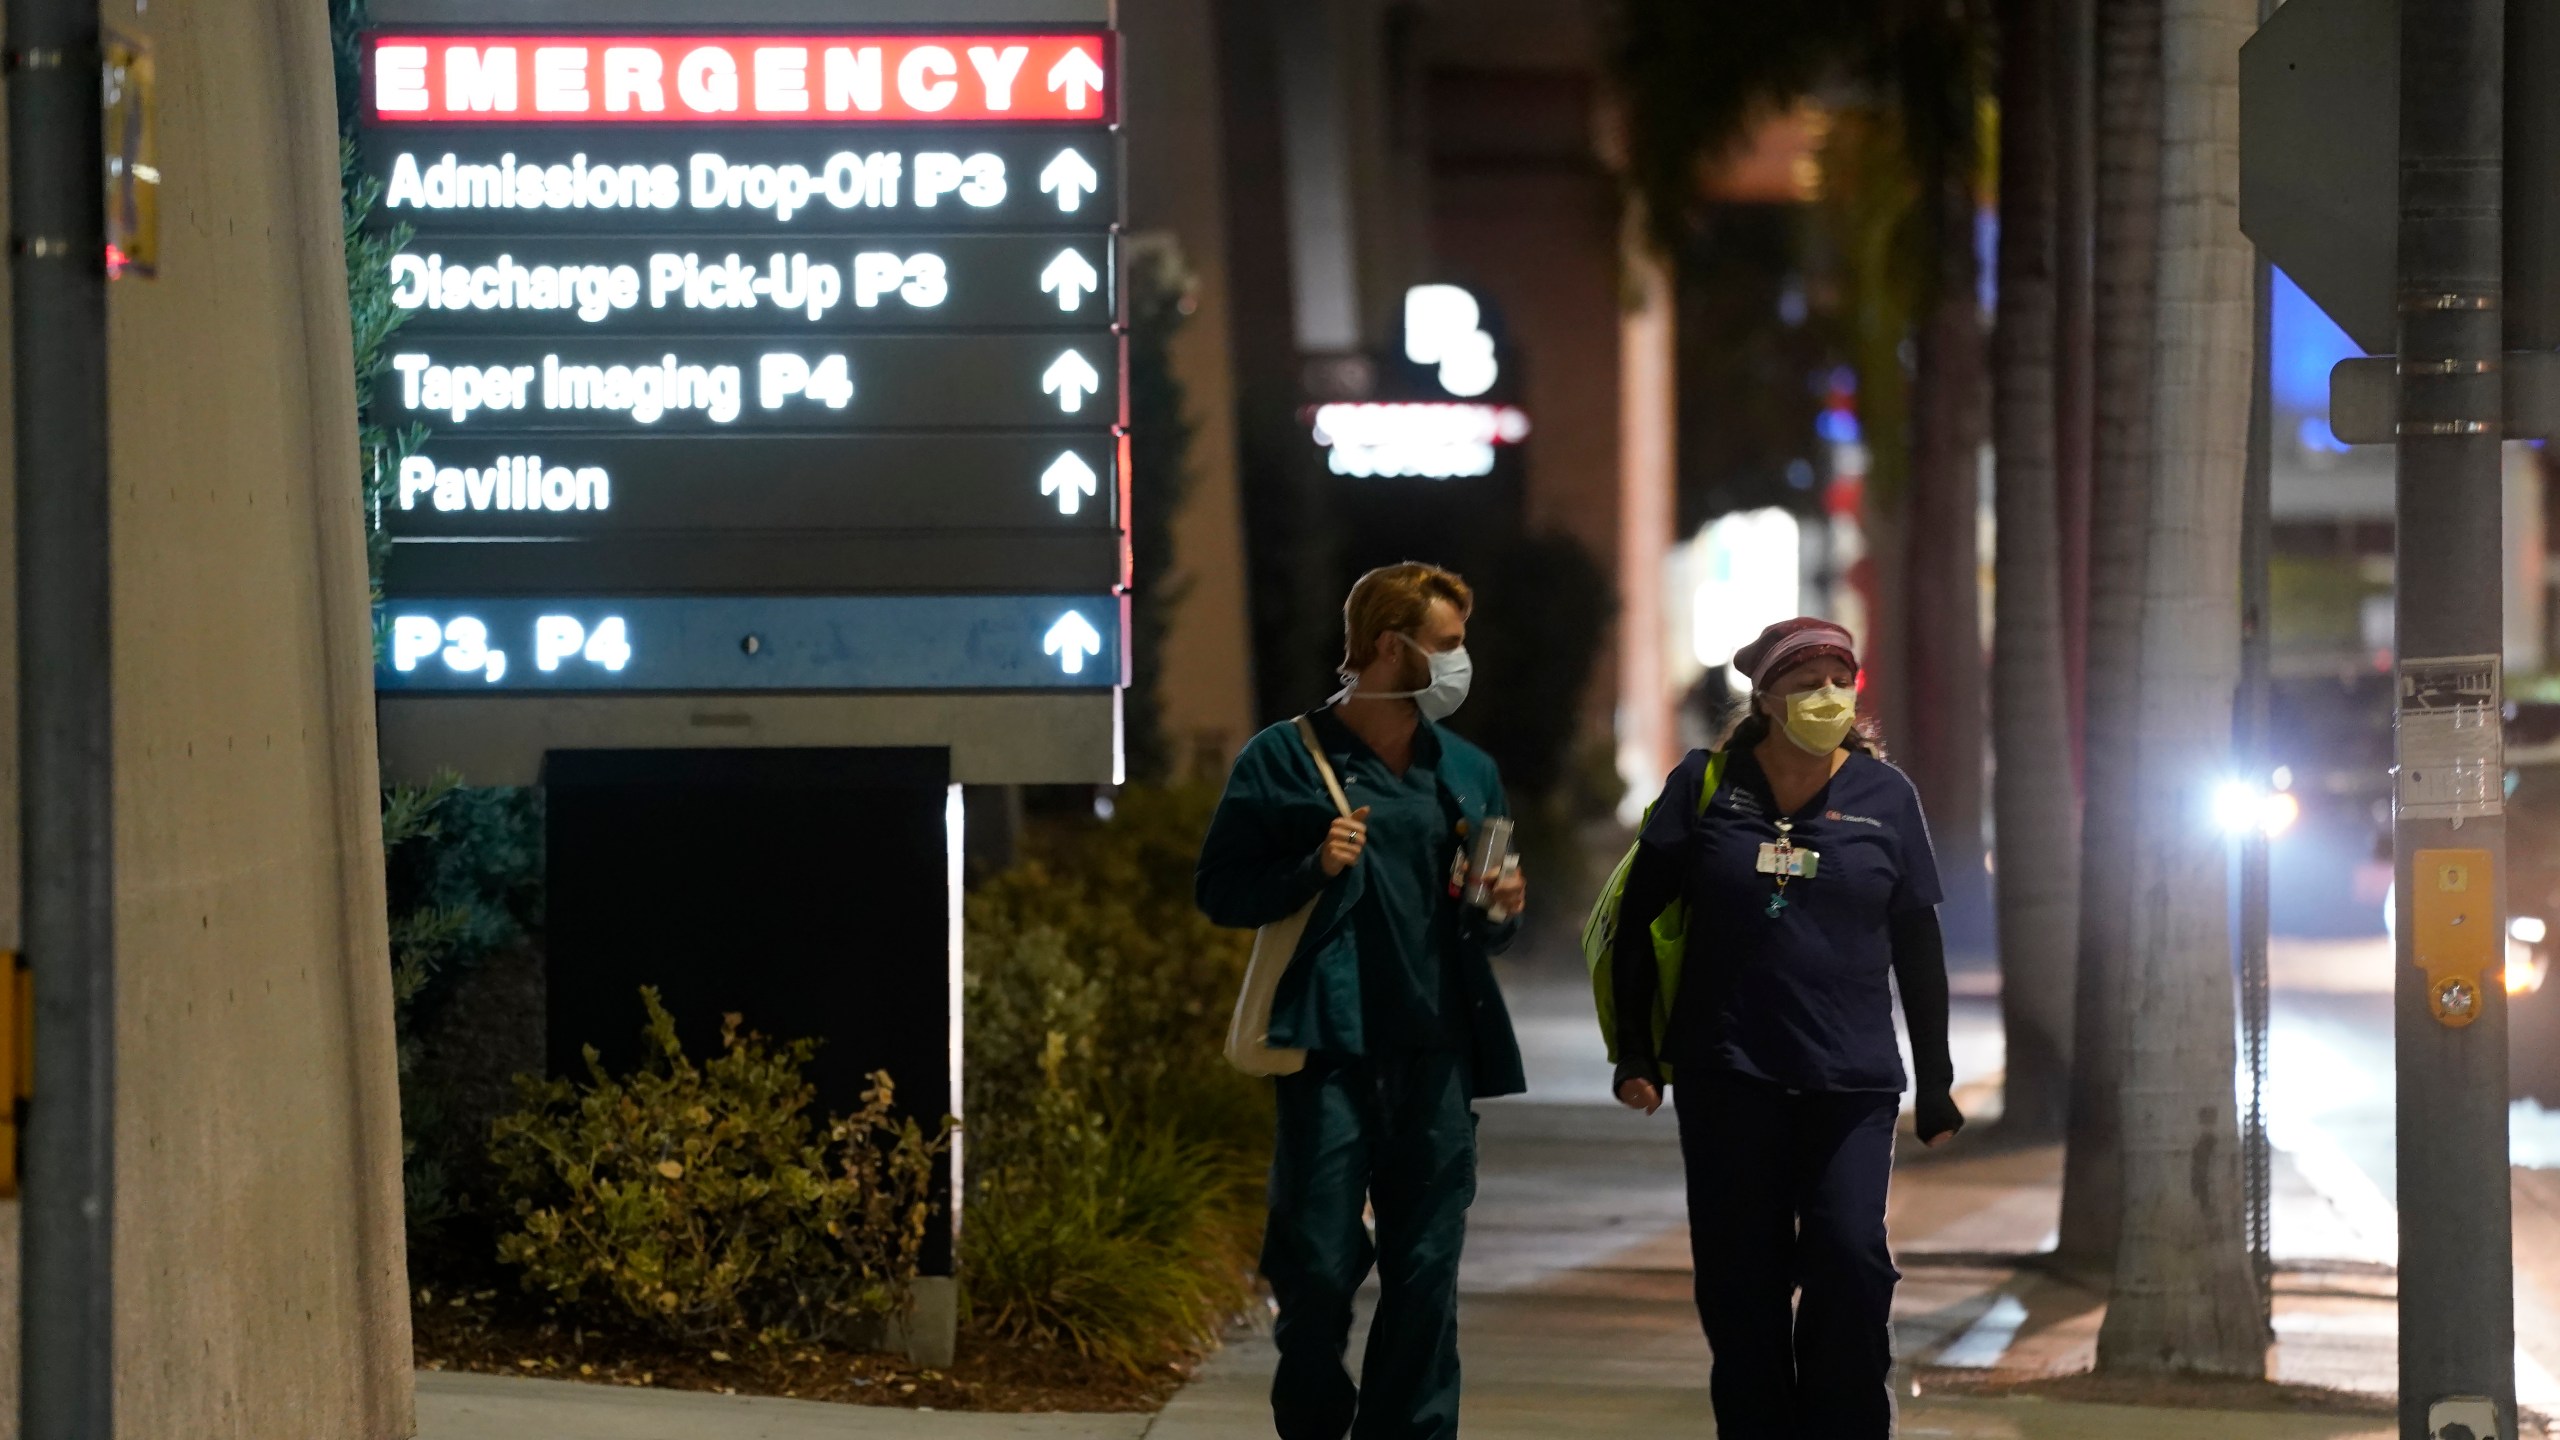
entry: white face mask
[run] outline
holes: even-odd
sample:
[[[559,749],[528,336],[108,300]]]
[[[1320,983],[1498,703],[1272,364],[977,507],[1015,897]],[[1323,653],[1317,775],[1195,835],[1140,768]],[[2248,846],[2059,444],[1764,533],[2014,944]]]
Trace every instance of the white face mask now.
[[[1424,719],[1436,722],[1452,716],[1467,699],[1471,688],[1472,666],[1468,652],[1463,646],[1448,652],[1426,652],[1413,638],[1399,632],[1396,637],[1422,654],[1429,668],[1430,682],[1422,689],[1398,692],[1367,692],[1359,690],[1356,677],[1336,699],[1356,696],[1373,699],[1412,699]]]

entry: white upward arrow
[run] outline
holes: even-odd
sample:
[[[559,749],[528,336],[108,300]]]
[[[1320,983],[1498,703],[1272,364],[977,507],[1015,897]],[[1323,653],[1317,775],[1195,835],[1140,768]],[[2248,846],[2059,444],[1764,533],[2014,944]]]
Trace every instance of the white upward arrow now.
[[[1080,411],[1086,395],[1099,392],[1101,380],[1094,367],[1077,352],[1070,350],[1062,354],[1043,376],[1043,391],[1057,396],[1063,412],[1071,414]]]
[[[1060,514],[1074,516],[1080,508],[1080,496],[1098,496],[1099,477],[1089,464],[1072,450],[1062,454],[1042,476],[1041,494],[1055,496]]]
[[[1102,636],[1078,611],[1069,611],[1054,624],[1044,638],[1044,653],[1058,658],[1064,673],[1071,676],[1082,672],[1087,656],[1098,658],[1102,650]]]
[[[1069,149],[1061,152],[1042,172],[1039,185],[1044,193],[1054,193],[1062,213],[1072,213],[1079,210],[1083,194],[1098,193],[1101,181],[1098,172],[1077,150]]]
[[[1041,275],[1041,289],[1057,294],[1062,311],[1072,312],[1078,310],[1084,293],[1098,290],[1101,279],[1092,264],[1072,247],[1061,252]]]
[[[1051,70],[1047,78],[1047,89],[1052,92],[1066,91],[1068,109],[1081,113],[1087,108],[1091,93],[1101,91],[1107,83],[1105,72],[1089,52],[1079,47],[1070,49]]]

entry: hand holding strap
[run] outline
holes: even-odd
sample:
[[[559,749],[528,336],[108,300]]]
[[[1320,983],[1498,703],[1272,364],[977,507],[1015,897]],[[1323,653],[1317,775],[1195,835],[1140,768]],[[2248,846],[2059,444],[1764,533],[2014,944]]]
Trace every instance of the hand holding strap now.
[[[1324,752],[1309,715],[1300,715],[1295,722],[1297,731],[1340,815],[1344,818],[1351,818],[1353,810],[1333,768]]]

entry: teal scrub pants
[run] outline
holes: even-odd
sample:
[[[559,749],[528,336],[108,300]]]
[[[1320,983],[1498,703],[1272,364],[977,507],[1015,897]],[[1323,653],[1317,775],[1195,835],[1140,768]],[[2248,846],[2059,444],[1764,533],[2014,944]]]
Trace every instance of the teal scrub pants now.
[[[1314,1052],[1301,1072],[1278,1080],[1278,1122],[1262,1268],[1279,1304],[1275,1337],[1280,1359],[1271,1397],[1279,1440],[1444,1440],[1457,1434],[1460,1382],[1456,1327],[1457,1283],[1466,1214],[1476,1190],[1476,1136],[1465,1060],[1455,1052],[1429,1051],[1367,1058]],[[1356,1296],[1374,1262],[1382,1287],[1357,1387],[1344,1367]],[[1376,1241],[1363,1224],[1364,1201],[1375,1205]]]

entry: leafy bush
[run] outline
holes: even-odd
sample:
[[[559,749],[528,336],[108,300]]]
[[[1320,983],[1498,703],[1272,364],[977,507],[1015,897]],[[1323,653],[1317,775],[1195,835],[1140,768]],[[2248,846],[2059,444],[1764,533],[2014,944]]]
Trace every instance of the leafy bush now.
[[[413,1243],[428,1238],[460,1212],[455,1173],[471,1164],[477,1138],[459,1134],[440,1095],[419,1077],[424,1035],[457,975],[491,954],[525,940],[542,918],[543,812],[538,789],[466,789],[449,773],[426,787],[396,787],[383,791],[381,820],[386,870],[398,1069],[401,1086],[406,1219]]]
[[[969,1212],[962,1233],[962,1278],[971,1324],[994,1338],[1059,1345],[1108,1363],[1138,1368],[1205,1343],[1249,1298],[1270,1125],[1269,1088],[1225,1067],[1219,1049],[1251,937],[1214,928],[1192,908],[1190,877],[1215,794],[1206,790],[1124,790],[1112,821],[1074,824],[1047,835],[1034,860],[990,882],[971,898],[968,979],[970,1162]]]
[[[891,1077],[876,1073],[861,1112],[820,1125],[808,1112],[816,1091],[801,1075],[817,1046],[808,1040],[777,1047],[726,1019],[722,1054],[700,1065],[686,1056],[656,992],[643,989],[650,1055],[640,1072],[619,1078],[605,1074],[592,1047],[586,1053],[589,1082],[520,1080],[526,1108],[497,1122],[491,1152],[517,1224],[500,1238],[500,1260],[521,1269],[526,1286],[584,1325],[636,1328],[674,1341],[869,1342],[908,1302],[932,1215],[931,1183],[950,1128],[929,1138],[915,1122],[894,1120]]]

